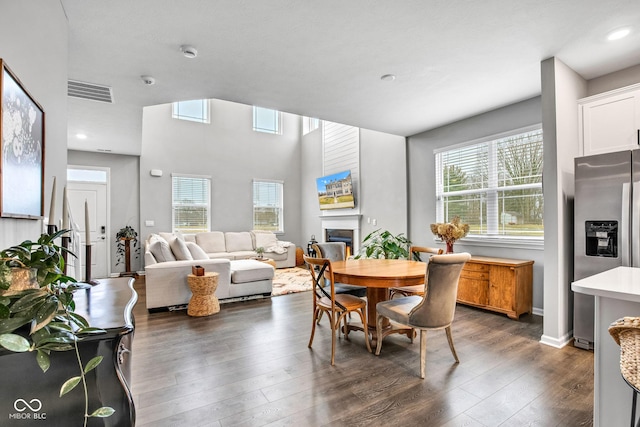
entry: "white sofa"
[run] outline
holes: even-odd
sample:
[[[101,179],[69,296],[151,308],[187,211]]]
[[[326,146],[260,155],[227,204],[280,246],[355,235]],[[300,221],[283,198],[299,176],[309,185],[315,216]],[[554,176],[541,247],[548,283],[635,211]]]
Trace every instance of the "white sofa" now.
[[[247,235],[255,235],[263,233],[232,233],[210,232],[190,236],[170,233],[151,234],[145,243],[145,271],[146,305],[149,310],[188,304],[191,297],[191,292],[187,283],[187,277],[195,264],[204,267],[205,272],[218,272],[218,286],[215,294],[220,300],[258,295],[271,295],[274,268],[266,263],[250,259],[257,255],[254,251],[245,249]],[[277,265],[290,266],[289,256],[293,253],[293,266],[295,266],[295,247],[293,244],[281,247],[288,249],[282,253],[265,252],[264,256],[279,255],[280,259],[275,261]],[[267,234],[252,238],[252,244],[274,242]],[[225,241],[224,252],[221,244],[220,233]],[[197,244],[198,239],[204,247]],[[277,252],[283,252],[276,247]]]

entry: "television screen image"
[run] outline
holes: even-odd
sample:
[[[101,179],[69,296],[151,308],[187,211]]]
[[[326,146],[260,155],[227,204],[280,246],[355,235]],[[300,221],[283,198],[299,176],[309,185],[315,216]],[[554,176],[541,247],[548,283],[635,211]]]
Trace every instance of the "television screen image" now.
[[[319,202],[321,210],[349,208],[355,208],[355,203],[351,175],[351,171],[345,171],[322,177],[316,179]]]

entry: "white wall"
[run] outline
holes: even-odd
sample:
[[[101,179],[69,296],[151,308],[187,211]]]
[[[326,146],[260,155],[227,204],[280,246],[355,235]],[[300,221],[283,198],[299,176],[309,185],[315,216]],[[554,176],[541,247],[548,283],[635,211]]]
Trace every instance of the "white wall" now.
[[[301,148],[301,190],[300,199],[301,207],[300,211],[301,215],[301,240],[300,244],[307,255],[307,245],[313,234],[318,242],[322,242],[322,229],[316,183],[316,178],[323,176],[322,151],[322,126],[302,137]]]
[[[45,172],[44,195],[45,203],[44,214],[48,216],[53,177],[57,177],[57,189],[56,216],[61,219],[62,209],[62,189],[66,182],[67,151],[66,147],[67,129],[67,94],[68,35],[67,22],[61,5],[58,1],[34,0],[27,2],[3,0],[0,3],[0,55],[33,98],[41,105],[45,112]],[[36,239],[43,230],[42,220],[0,218],[0,249],[28,239]]]
[[[212,176],[212,208],[211,229],[225,231],[247,231],[252,229],[252,182],[253,178],[280,180],[284,181],[284,235],[279,236],[281,240],[291,241],[299,245],[301,240],[300,196],[301,192],[300,173],[300,147],[301,121],[299,116],[283,113],[283,136],[252,131],[252,106],[219,100],[210,100],[211,124],[204,124],[175,119],[171,119],[171,104],[145,107],[143,114],[142,154],[140,160],[140,230],[144,239],[150,232],[171,231],[171,173],[203,175]],[[150,169],[159,169],[163,171],[163,177],[150,177]],[[145,220],[154,220],[155,226],[145,227]]]
[[[586,96],[590,96],[604,92],[636,84],[640,82],[640,64],[628,68],[587,81],[587,92]]]
[[[580,76],[556,58],[550,58],[541,63],[544,146],[544,197],[545,201],[544,218],[545,223],[544,290],[544,304],[545,312],[541,342],[558,347],[565,345],[572,336],[572,298],[570,287],[573,275],[573,207],[574,185],[574,158],[579,155],[577,100],[586,95],[586,81]]]
[[[434,150],[440,148],[481,138],[532,125],[542,123],[541,99],[537,97],[409,137],[407,147],[409,210],[409,237],[416,244],[426,246],[437,246],[429,224],[436,222],[435,173],[435,163]],[[545,268],[543,247],[527,248],[506,248],[495,246],[466,245],[461,242],[456,242],[455,252],[467,251],[475,255],[491,256],[534,260],[533,297],[533,307],[539,313],[543,308],[543,279]],[[545,241],[547,234],[547,226],[545,217]]]

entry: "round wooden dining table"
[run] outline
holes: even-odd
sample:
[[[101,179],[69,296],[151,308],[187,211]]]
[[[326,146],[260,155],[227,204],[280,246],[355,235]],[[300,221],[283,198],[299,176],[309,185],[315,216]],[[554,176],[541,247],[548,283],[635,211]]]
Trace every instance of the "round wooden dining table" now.
[[[335,281],[348,284],[367,287],[367,322],[370,333],[376,340],[376,303],[389,299],[390,288],[395,287],[424,284],[427,264],[423,262],[399,259],[350,259],[343,261],[332,261],[332,267]],[[382,326],[388,327],[388,320]]]

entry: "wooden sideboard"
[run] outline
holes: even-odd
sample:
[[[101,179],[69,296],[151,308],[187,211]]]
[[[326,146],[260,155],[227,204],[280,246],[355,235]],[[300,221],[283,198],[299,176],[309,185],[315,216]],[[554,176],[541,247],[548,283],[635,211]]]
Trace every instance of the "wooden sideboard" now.
[[[459,282],[457,300],[460,303],[506,314],[513,319],[518,319],[522,313],[532,313],[532,295],[533,267],[534,261],[490,257],[474,256],[464,265]]]
[[[82,340],[78,346],[84,365],[94,356],[104,356],[98,367],[87,374],[87,383],[89,391],[89,413],[102,406],[113,407],[116,412],[108,418],[89,418],[87,426],[135,426],[135,411],[130,388],[130,363],[134,326],[132,311],[137,299],[137,294],[133,288],[134,278],[99,279],[99,283],[87,291],[79,290],[75,292],[76,312],[84,316],[92,326],[105,329],[106,333]],[[38,366],[34,352],[14,353],[0,348],[0,368],[3,386],[0,391],[0,426],[18,426],[61,427],[82,425],[85,402],[81,384],[64,396],[59,397],[60,388],[66,380],[79,374],[75,351],[51,352],[51,366],[45,374]]]

